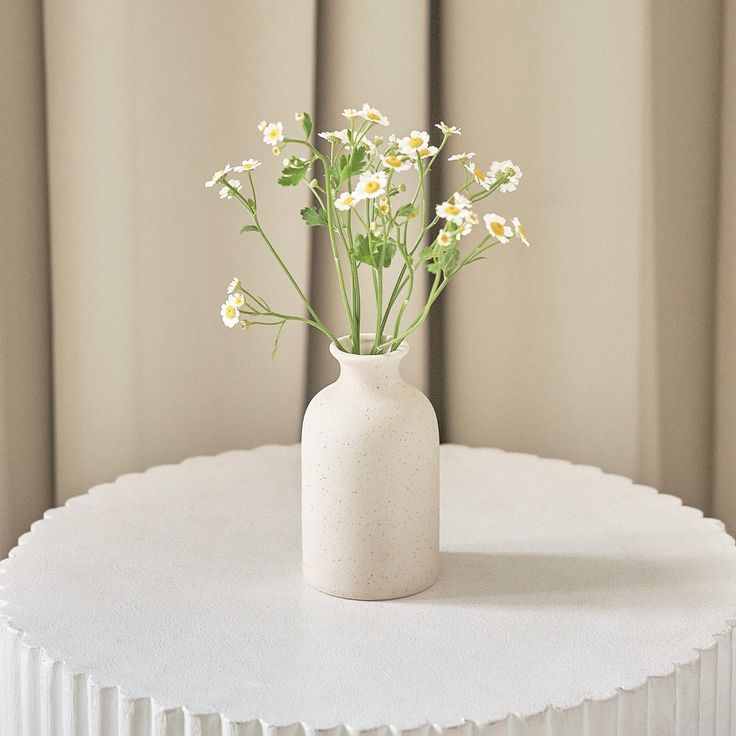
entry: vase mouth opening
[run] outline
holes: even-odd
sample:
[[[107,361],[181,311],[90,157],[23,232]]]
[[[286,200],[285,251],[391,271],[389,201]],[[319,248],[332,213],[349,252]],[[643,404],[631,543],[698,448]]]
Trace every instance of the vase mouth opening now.
[[[375,337],[375,333],[360,333],[360,354],[342,351],[332,342],[329,347],[332,354],[339,362],[358,362],[375,361],[398,360],[404,357],[409,352],[409,345],[405,340],[394,350],[390,352],[383,352],[379,354],[371,355],[370,351],[373,345]],[[349,351],[351,348],[351,335],[346,335],[338,338],[339,343]],[[383,335],[382,342],[386,342],[390,340],[390,336]]]

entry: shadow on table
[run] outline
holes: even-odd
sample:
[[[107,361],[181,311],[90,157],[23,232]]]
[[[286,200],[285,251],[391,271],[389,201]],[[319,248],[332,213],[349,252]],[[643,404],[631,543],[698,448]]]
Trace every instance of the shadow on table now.
[[[693,596],[712,585],[709,575],[712,571],[707,560],[677,559],[662,560],[584,555],[442,552],[440,577],[436,584],[420,594],[404,600],[419,603],[425,602],[485,606],[494,602],[502,605],[539,606],[615,606],[618,598],[622,606],[630,607],[663,604],[662,593],[666,589],[669,605],[692,604]]]

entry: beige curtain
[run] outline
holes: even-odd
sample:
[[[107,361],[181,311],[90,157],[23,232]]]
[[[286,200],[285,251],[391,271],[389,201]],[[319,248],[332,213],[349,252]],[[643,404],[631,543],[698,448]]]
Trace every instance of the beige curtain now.
[[[464,128],[456,150],[475,150],[485,159],[513,157],[525,171],[519,192],[497,197],[492,207],[525,220],[533,248],[507,247],[465,273],[440,301],[431,325],[412,339],[408,373],[436,402],[445,440],[562,457],[649,482],[723,518],[736,529],[736,372],[736,178],[736,64],[733,1],[567,0],[562,2],[483,0],[297,0],[289,3],[114,0],[4,0],[0,39],[2,98],[2,310],[0,314],[0,552],[8,549],[43,509],[119,474],[201,453],[298,439],[304,401],[336,373],[323,340],[294,326],[284,333],[277,358],[269,358],[273,334],[222,329],[218,314],[223,287],[235,273],[244,275],[283,309],[299,309],[298,302],[258,241],[238,234],[244,218],[201,185],[221,162],[249,156],[262,157],[270,175],[274,168],[254,126],[261,118],[291,120],[297,110],[315,110],[319,130],[337,126],[341,109],[369,101],[387,112],[398,132],[443,118]],[[328,248],[303,227],[296,211],[309,200],[303,191],[263,190],[264,221],[320,309],[339,326],[339,305]],[[453,170],[444,166],[433,183],[451,192]]]

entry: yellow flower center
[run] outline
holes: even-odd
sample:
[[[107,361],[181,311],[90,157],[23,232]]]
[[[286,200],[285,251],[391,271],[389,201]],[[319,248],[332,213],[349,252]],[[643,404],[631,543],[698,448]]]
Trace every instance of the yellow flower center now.
[[[445,209],[446,213],[453,216],[458,215],[461,211],[459,207],[455,205],[449,204]]]
[[[498,222],[494,221],[491,224],[491,229],[495,235],[500,236],[504,235],[504,228],[502,224]]]
[[[526,238],[526,233],[524,227],[521,225],[520,224],[517,228],[517,232],[519,233],[522,238]]]
[[[364,187],[365,192],[369,194],[374,193],[380,189],[380,185],[377,181],[371,180],[366,183]]]
[[[380,115],[374,112],[368,112],[367,115],[368,119],[372,121],[378,121],[382,118],[381,117]]]
[[[394,156],[390,156],[385,159],[385,161],[389,166],[393,167],[397,167],[401,166],[402,162],[398,157]]]
[[[408,146],[415,149],[423,145],[424,141],[421,137],[414,137],[409,140]]]
[[[354,197],[350,196],[348,196],[343,200],[343,204],[347,206],[351,205],[354,201]]]
[[[481,170],[479,168],[475,167],[473,171],[473,175],[477,180],[482,181],[485,179],[485,173]]]
[[[232,305],[227,305],[225,310],[225,314],[228,319],[231,319],[235,317],[237,313],[236,307]]]

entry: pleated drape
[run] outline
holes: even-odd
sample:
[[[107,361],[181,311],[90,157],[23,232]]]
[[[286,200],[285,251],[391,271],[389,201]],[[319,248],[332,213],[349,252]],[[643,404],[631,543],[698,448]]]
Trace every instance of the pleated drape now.
[[[278,167],[254,126],[263,117],[294,126],[293,112],[312,109],[319,131],[340,126],[342,108],[369,101],[389,114],[395,132],[431,127],[438,116],[464,129],[453,150],[477,151],[481,163],[512,157],[525,171],[518,193],[494,196],[487,209],[524,220],[533,246],[502,248],[463,274],[439,301],[434,321],[412,337],[407,376],[433,396],[446,440],[563,457],[654,484],[736,524],[736,495],[729,485],[736,469],[736,265],[733,253],[736,212],[734,1],[704,0],[696,4],[648,0],[552,3],[481,0],[330,1],[210,3],[127,0],[10,0],[0,26],[3,95],[2,280],[0,338],[0,549],[7,550],[44,508],[124,472],[197,454],[298,439],[304,402],[337,372],[322,336],[289,325],[275,359],[270,359],[273,332],[224,330],[217,315],[226,283],[238,273],[280,308],[299,311],[299,302],[254,234],[238,234],[246,219],[233,202],[221,202],[201,185],[215,167],[251,156],[265,161],[259,174],[271,183]],[[340,304],[329,243],[303,226],[297,210],[310,200],[305,192],[261,187],[264,225],[325,319],[340,327]],[[451,192],[459,173],[446,162],[434,180],[434,193]]]
[[[43,54],[41,30],[42,22],[40,3],[11,2],[3,4],[0,26],[0,158],[4,174],[0,177],[0,380],[0,555],[6,552],[18,537],[53,502],[52,481],[52,442],[50,323],[51,304],[49,286]]]
[[[314,9],[312,2],[276,5],[262,1],[213,6],[207,3],[47,2],[45,8],[54,330],[54,367],[57,493],[59,501],[106,477],[188,455],[269,442],[296,442],[304,393],[306,344],[304,330],[290,326],[282,340],[279,359],[269,359],[273,334],[254,330],[247,335],[222,328],[218,311],[230,278],[239,273],[277,308],[299,310],[298,303],[255,235],[238,233],[248,220],[244,212],[202,186],[214,168],[252,156],[269,156],[263,168],[273,174],[277,164],[259,138],[257,121],[313,107]],[[259,202],[264,224],[297,278],[305,282],[308,270],[308,236],[297,212],[308,201],[304,191],[284,190]]]

